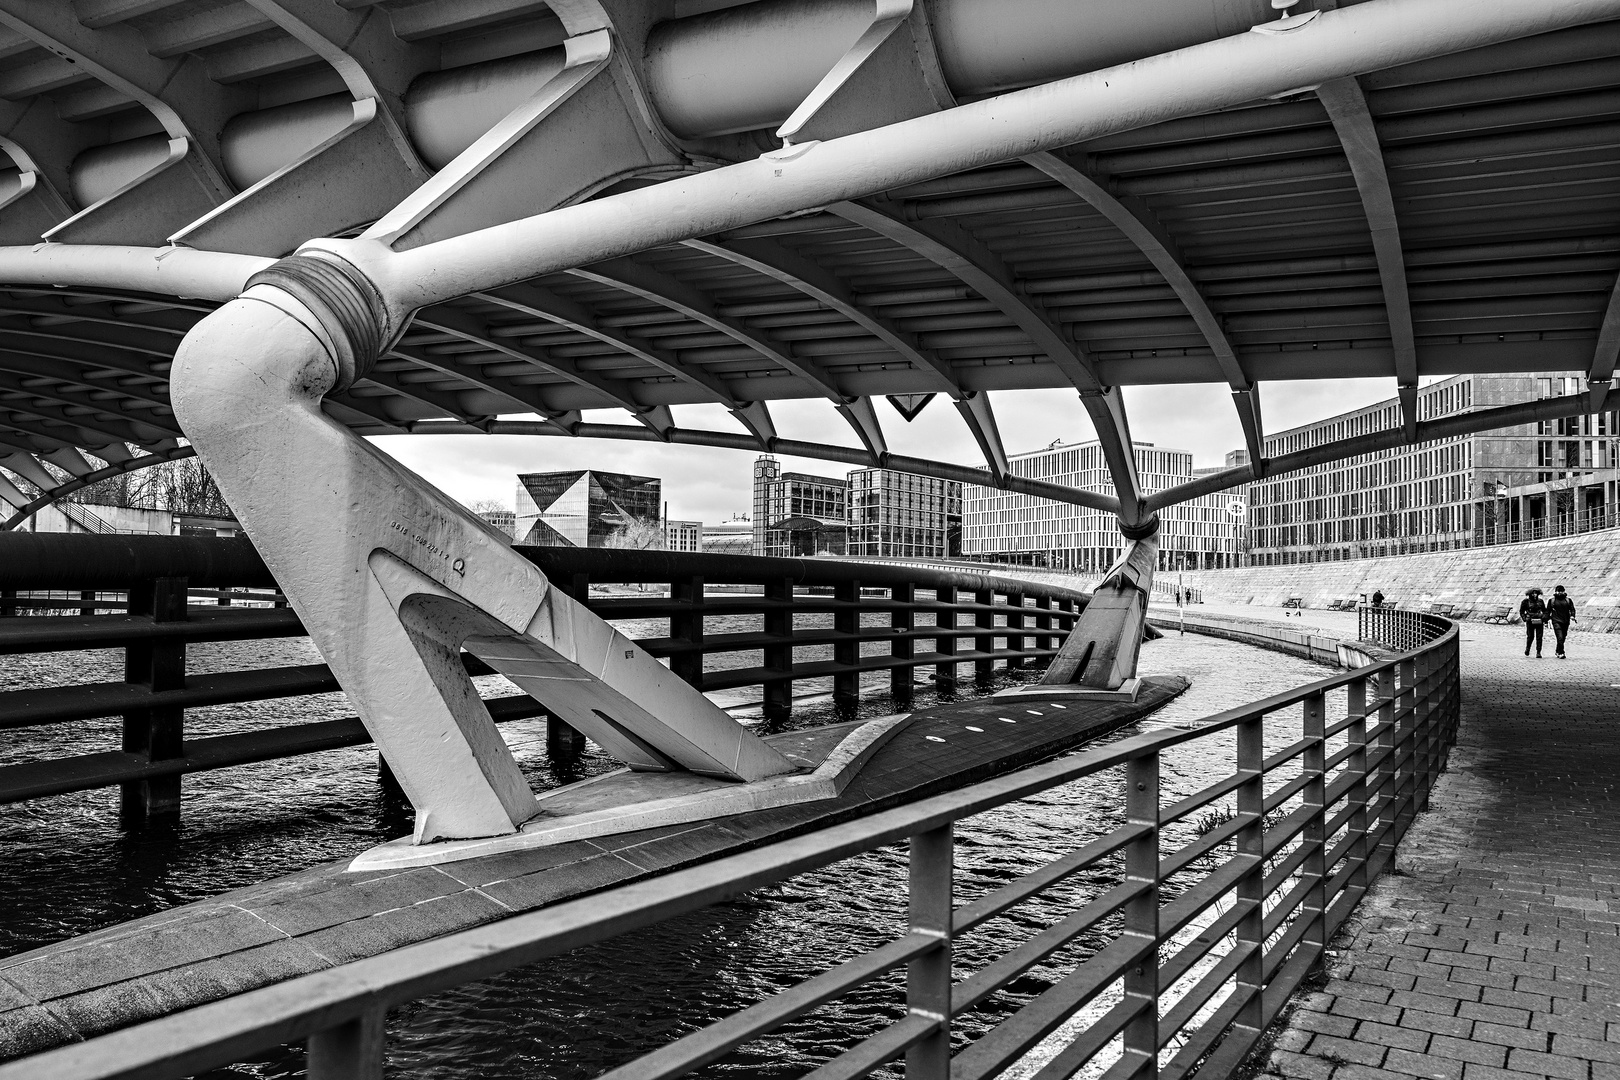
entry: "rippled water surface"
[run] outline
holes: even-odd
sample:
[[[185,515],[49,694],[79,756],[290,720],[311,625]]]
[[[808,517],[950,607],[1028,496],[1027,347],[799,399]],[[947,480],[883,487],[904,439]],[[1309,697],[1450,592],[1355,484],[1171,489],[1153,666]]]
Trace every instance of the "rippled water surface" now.
[[[591,1076],[889,939],[903,928],[906,866],[904,849],[871,853],[673,922],[398,1009],[390,1018],[389,1077],[476,1079]],[[138,835],[118,831],[115,793],[95,792],[0,808],[0,845],[8,867],[0,891],[0,952],[10,954],[355,853],[410,830],[409,808],[378,788],[375,751],[367,746],[187,778],[182,822]],[[1119,778],[1105,773],[963,822],[956,844],[958,901],[966,900],[1067,852],[1119,823]],[[1320,665],[1215,639],[1171,636],[1143,647],[1142,674],[1179,673],[1193,680],[1188,693],[1115,739],[1165,725],[1179,725],[1329,675]],[[902,994],[892,979],[878,982],[782,1029],[707,1070],[732,1076],[797,1076],[902,1014]],[[958,940],[958,978],[1062,917],[1116,879],[1107,867],[1075,878]],[[188,712],[188,735],[207,735],[351,715],[342,694]],[[67,729],[8,731],[0,763],[116,748],[118,721]],[[121,679],[122,653],[77,654],[70,670],[55,656],[11,658],[0,687]],[[190,672],[316,662],[306,640],[193,645]],[[1049,986],[1102,939],[1082,939],[1068,952],[1026,974],[1002,997],[957,1024],[957,1040],[970,1039]],[[1191,793],[1231,768],[1231,738],[1216,736],[1164,757],[1164,798]],[[542,720],[502,725],[523,769],[537,789],[609,768],[612,763],[590,755],[575,771],[556,773],[545,758]],[[290,1049],[210,1076],[292,1076],[301,1073],[301,1054]],[[794,726],[835,720],[830,704],[811,701],[798,708]],[[891,712],[889,702],[877,696],[862,704],[863,715]],[[1295,735],[1279,729],[1270,741],[1285,746]]]

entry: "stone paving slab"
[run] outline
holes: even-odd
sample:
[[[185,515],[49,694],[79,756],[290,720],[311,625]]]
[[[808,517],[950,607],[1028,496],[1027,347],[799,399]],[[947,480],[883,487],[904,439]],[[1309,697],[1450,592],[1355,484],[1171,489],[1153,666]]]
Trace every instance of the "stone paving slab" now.
[[[1531,1080],[1620,1080],[1620,688],[1620,655],[1572,637],[1570,660],[1525,658],[1520,628],[1464,624],[1462,650],[1463,704],[1460,736],[1447,771],[1398,850],[1395,872],[1380,878],[1334,943],[1325,987],[1300,999],[1261,1066],[1267,1076],[1300,1080]],[[1330,623],[1354,616],[1310,611],[1304,621]]]

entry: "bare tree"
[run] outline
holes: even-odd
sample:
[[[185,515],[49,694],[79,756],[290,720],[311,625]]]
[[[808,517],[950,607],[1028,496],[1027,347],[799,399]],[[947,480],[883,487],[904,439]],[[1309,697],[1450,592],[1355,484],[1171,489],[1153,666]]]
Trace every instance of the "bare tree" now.
[[[614,529],[603,541],[603,546],[609,548],[636,550],[662,549],[666,546],[662,523],[656,519],[628,517],[625,523]]]
[[[498,500],[490,499],[479,499],[469,504],[469,508],[475,515],[482,515],[490,513],[511,512],[511,508]]]

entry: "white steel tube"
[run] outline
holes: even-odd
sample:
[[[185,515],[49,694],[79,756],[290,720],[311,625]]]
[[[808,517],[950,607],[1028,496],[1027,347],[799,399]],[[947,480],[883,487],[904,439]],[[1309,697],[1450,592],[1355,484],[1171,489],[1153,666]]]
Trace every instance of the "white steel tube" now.
[[[337,254],[365,270],[389,299],[394,330],[408,311],[463,294],[699,236],[1185,116],[1201,114],[1315,86],[1329,80],[1620,16],[1620,0],[1373,0],[1346,9],[1327,11],[1296,29],[1281,33],[1250,32],[985,100],[879,129],[781,151],[746,162],[550,212],[397,253],[374,241],[320,241],[311,245]]]
[[[48,243],[0,248],[0,281],[11,286],[25,285],[98,287],[147,292],[159,295],[226,302],[241,293],[247,279],[276,260],[266,257],[174,247],[156,248]]]

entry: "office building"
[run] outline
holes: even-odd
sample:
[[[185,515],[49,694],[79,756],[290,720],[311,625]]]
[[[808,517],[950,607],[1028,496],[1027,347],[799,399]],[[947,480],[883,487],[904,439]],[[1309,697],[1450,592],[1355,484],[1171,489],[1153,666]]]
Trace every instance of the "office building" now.
[[[664,546],[667,551],[695,552],[703,550],[704,525],[699,521],[679,521],[666,519],[663,524],[664,532]]]
[[[1612,413],[1541,422],[1380,451],[1259,481],[1248,488],[1252,562],[1260,565],[1328,561],[1471,546],[1495,535],[1578,514],[1601,514],[1615,505],[1617,425],[1620,414]],[[1584,379],[1578,375],[1487,374],[1455,376],[1418,390],[1419,420],[1584,391]],[[1400,403],[1394,399],[1267,437],[1267,458],[1298,452],[1323,443],[1400,426]]]
[[[961,555],[962,486],[959,482],[882,469],[863,469],[849,473],[847,555],[871,557],[943,557]]]
[[[967,557],[1093,572],[1105,571],[1121,553],[1124,545],[1114,514],[984,486],[964,485],[962,500],[962,554]],[[1243,565],[1245,512],[1242,493],[1229,492],[1201,497],[1160,510],[1159,569],[1202,569]],[[1114,493],[1100,445],[1094,441],[1053,447],[1009,458],[1011,473],[1108,494]],[[1195,478],[1191,453],[1137,442],[1134,447],[1139,478],[1145,492],[1159,491]]]
[[[849,485],[847,480],[797,473],[783,473],[775,457],[763,456],[755,461],[753,483],[753,554],[779,556],[841,555],[845,553],[846,513]]]
[[[478,516],[491,525],[504,533],[509,537],[514,536],[516,529],[516,515],[514,511],[501,509],[499,510],[488,510],[478,512]]]
[[[517,477],[515,532],[517,543],[544,546],[602,547],[616,531],[660,530],[661,482],[657,478],[584,470],[555,473],[521,474]],[[642,547],[658,546],[656,542],[628,545]]]

